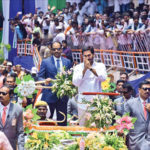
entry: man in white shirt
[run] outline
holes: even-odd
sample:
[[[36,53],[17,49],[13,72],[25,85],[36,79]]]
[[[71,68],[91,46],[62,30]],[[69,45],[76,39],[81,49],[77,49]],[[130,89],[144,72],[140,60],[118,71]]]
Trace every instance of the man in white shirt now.
[[[82,55],[83,53],[83,58],[84,62],[75,66],[73,76],[73,84],[78,87],[78,92],[79,92],[78,98],[78,102],[82,102],[83,97],[84,98],[87,100],[90,100],[94,97],[92,96],[84,96],[81,94],[79,93],[87,92],[101,92],[101,82],[105,80],[106,80],[107,76],[106,68],[104,64],[102,63],[98,63],[94,61],[94,49],[89,47],[89,48],[83,50]],[[79,123],[81,126],[84,125],[85,121],[85,117],[84,116],[87,108],[85,104],[78,104],[78,110],[79,118],[82,118]]]
[[[62,32],[62,27],[61,26],[57,26],[56,28],[57,34],[55,38],[54,37],[53,42],[58,42],[62,43],[63,40],[65,40],[65,35],[63,31]]]
[[[97,5],[95,1],[94,0],[90,0],[88,1],[87,1],[83,7],[84,12],[88,15],[92,15],[92,17],[97,10]]]

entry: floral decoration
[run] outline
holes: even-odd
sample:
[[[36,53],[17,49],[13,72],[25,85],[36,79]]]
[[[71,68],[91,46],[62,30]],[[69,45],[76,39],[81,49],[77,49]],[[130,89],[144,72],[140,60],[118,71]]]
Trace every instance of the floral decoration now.
[[[116,88],[116,84],[110,81],[112,80],[108,77],[107,78],[107,79],[101,83],[102,91],[105,92],[114,92],[114,91]]]
[[[61,140],[68,139],[72,139],[71,135],[68,133],[64,131],[57,131],[54,133],[50,133],[52,134],[45,132],[35,132],[37,131],[33,132],[30,136],[29,134],[28,139],[25,145],[26,150],[27,149],[34,150],[44,150],[53,149],[54,147],[59,145],[60,143],[61,145]]]
[[[38,91],[34,88],[36,88],[34,80],[31,76],[32,75],[26,75],[22,77],[24,78],[20,80],[19,78],[16,78],[16,82],[17,86],[14,90],[14,93],[18,93],[17,94],[21,99],[25,97],[30,98],[32,98],[33,94],[36,94],[37,92]]]
[[[37,109],[36,108],[32,108],[32,104],[28,106],[24,109],[23,116],[23,120],[24,132],[27,134],[33,132],[30,130],[33,124],[36,124],[36,121],[40,119],[40,116],[37,115]]]
[[[117,116],[115,117],[116,121],[116,125],[115,123],[116,127],[116,130],[121,133],[125,133],[123,134],[127,135],[130,129],[134,129],[134,124],[137,119],[137,118],[130,117],[129,114],[130,113],[126,113],[126,114],[122,116],[124,117]]]
[[[65,67],[62,72],[57,74],[56,76],[56,80],[53,80],[52,83],[53,84],[51,88],[53,93],[57,93],[56,94],[58,98],[62,98],[63,96],[67,96],[71,98],[77,93],[77,89],[72,83],[72,78],[73,72],[72,67],[70,70],[66,71],[65,72]]]
[[[86,101],[84,98],[83,103],[87,104],[88,108],[87,109],[86,122],[85,126],[87,127],[91,127],[102,128],[110,126],[112,123],[113,118],[114,118],[116,113],[114,109],[113,108],[113,104],[112,100],[107,97],[95,96],[97,97],[95,97],[90,101]]]

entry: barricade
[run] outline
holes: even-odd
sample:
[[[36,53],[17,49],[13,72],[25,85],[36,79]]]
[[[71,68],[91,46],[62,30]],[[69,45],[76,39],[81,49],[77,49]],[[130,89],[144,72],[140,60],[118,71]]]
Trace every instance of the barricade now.
[[[149,72],[150,68],[150,52],[128,52],[128,53],[123,51],[111,50],[101,50],[95,49],[95,61],[104,63],[107,67],[113,67],[122,68],[133,71],[134,70],[142,71],[147,72]],[[76,50],[72,50],[72,53],[73,61],[77,61],[79,63],[83,62],[82,61],[82,54],[81,50],[74,49]]]
[[[150,40],[150,31],[148,30],[146,31],[139,31],[141,32],[133,31],[128,31],[125,33],[115,32],[109,33],[111,32],[99,33],[86,33],[78,34],[80,33],[69,35],[68,34],[66,38],[68,44],[71,49],[75,49],[84,48],[90,46],[94,47],[94,49],[101,49],[106,50],[110,49],[111,50],[130,51],[145,52],[149,52],[150,50],[150,44],[149,46]]]

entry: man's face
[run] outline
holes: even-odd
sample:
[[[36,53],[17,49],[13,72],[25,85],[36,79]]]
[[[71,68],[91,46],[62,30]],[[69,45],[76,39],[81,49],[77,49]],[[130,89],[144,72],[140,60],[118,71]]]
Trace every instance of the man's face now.
[[[123,85],[124,83],[123,82],[119,82],[116,86],[117,91],[120,93],[122,93],[123,89]]]
[[[38,114],[41,118],[41,120],[45,120],[46,119],[47,107],[45,106],[39,106],[37,112],[37,116]]]
[[[128,89],[127,88],[123,88],[123,96],[127,99],[129,99],[131,96],[132,95],[132,91],[128,91]]]
[[[10,87],[14,87],[15,83],[14,78],[12,77],[7,77],[6,80],[6,84],[10,86]]]
[[[21,71],[21,66],[16,66],[16,71],[19,72]]]
[[[94,53],[93,55],[89,49],[88,51],[84,51],[83,54],[84,59],[87,59],[90,63],[91,65],[93,63],[94,55]]]
[[[124,81],[127,81],[128,80],[126,74],[122,74],[121,76],[120,74],[120,79]]]
[[[2,87],[0,90],[0,102],[5,106],[9,104],[10,100],[9,92],[9,88],[5,87]]]
[[[150,95],[150,85],[148,84],[144,84],[144,86],[143,84],[141,88],[139,88],[139,93],[140,97],[144,100],[148,99],[148,98]]]
[[[60,58],[62,51],[62,49],[60,43],[54,42],[52,46],[52,49],[53,53],[52,51],[53,55],[57,58]]]

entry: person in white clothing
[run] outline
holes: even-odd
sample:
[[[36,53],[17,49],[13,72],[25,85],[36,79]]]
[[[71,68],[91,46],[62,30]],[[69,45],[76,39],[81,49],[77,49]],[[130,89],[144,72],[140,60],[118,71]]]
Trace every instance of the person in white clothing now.
[[[65,35],[63,31],[62,33],[62,27],[61,26],[57,26],[56,28],[57,34],[55,38],[54,37],[53,42],[58,42],[62,43],[63,40],[65,40]]]
[[[78,115],[80,119],[79,124],[81,126],[83,126],[85,122],[86,118],[85,117],[86,110],[87,108],[86,104],[81,104],[83,98],[87,99],[85,100],[90,100],[94,97],[92,96],[84,96],[80,93],[87,92],[101,92],[101,82],[105,80],[106,80],[107,76],[106,68],[104,64],[103,63],[99,63],[94,61],[94,49],[91,47],[87,47],[89,48],[85,49],[82,51],[83,57],[84,62],[79,64],[78,65],[74,67],[73,80],[73,84],[78,87],[78,108]]]

